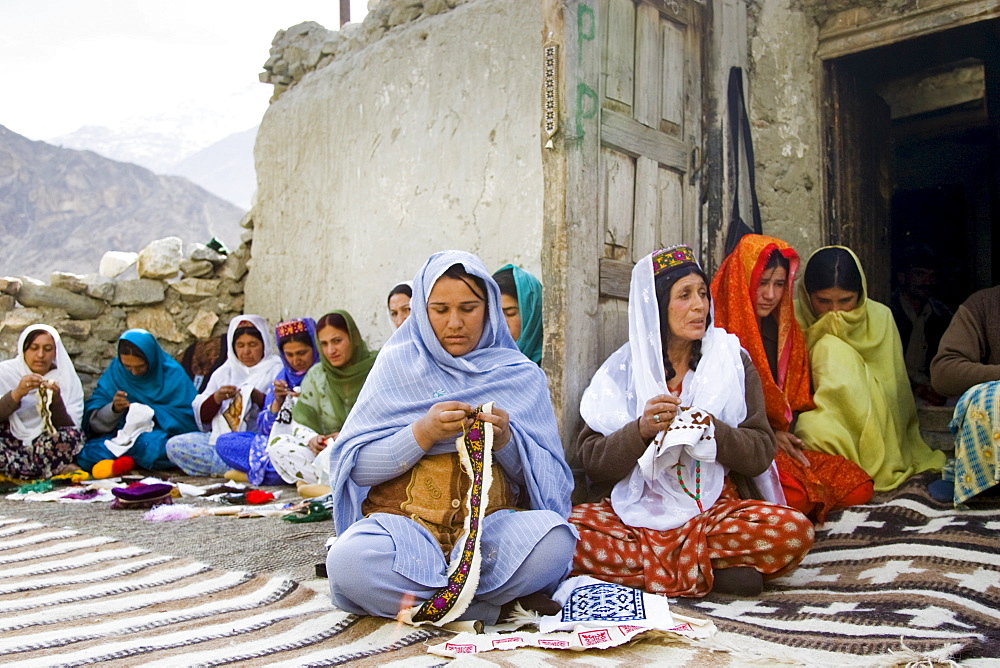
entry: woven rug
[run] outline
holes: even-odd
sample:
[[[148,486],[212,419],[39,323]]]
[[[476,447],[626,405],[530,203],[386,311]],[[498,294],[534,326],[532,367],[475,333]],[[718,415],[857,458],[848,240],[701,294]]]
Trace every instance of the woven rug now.
[[[385,620],[350,615],[332,607],[325,589],[318,592],[288,578],[221,570],[192,559],[165,556],[109,537],[95,537],[17,517],[0,518],[0,664],[30,666],[99,664],[103,666],[264,665],[290,666],[361,665],[434,666],[448,661],[426,653],[427,645],[439,643],[451,634],[431,628],[412,628]],[[818,532],[817,545],[793,574],[774,581],[759,599],[716,598],[677,601],[678,612],[713,619],[720,631],[712,643],[704,647],[649,641],[598,652],[576,653],[535,650],[492,652],[455,661],[460,665],[644,665],[655,663],[696,667],[783,663],[809,665],[904,665],[919,658],[952,659],[971,665],[996,665],[1000,655],[1000,513],[995,509],[957,512],[926,497],[920,480],[889,496],[883,494],[873,504],[834,513]],[[168,534],[162,550],[171,550]]]
[[[957,511],[926,496],[927,476],[921,476],[891,494],[881,494],[869,505],[835,511],[817,531],[816,546],[790,575],[771,581],[760,599],[690,599],[677,603],[678,609],[711,617],[720,630],[719,641],[731,645],[738,657],[768,656],[835,665],[866,665],[892,661],[892,652],[900,653],[904,646],[923,656],[997,665],[1000,660],[1000,508]]]
[[[418,658],[417,666],[442,662],[426,656],[424,641],[446,633],[432,629],[417,629],[345,613],[332,607],[325,592],[318,593],[284,577],[263,577],[244,572],[220,571],[194,560],[158,555],[107,537],[92,537],[18,518],[1,518],[0,523],[0,664],[26,667],[98,664],[105,666],[260,665],[335,665],[389,653],[393,659]]]

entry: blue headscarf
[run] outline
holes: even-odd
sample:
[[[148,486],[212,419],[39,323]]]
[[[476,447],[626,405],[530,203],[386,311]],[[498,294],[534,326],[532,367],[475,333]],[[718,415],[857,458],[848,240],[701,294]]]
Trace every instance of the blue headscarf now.
[[[507,446],[517,448],[523,467],[526,497],[532,509],[550,509],[567,518],[570,510],[571,474],[566,464],[544,373],[539,367],[520,352],[510,335],[501,311],[499,288],[479,258],[463,251],[444,251],[431,256],[414,278],[411,314],[381,350],[356,403],[332,447],[330,470],[334,500],[336,531],[340,534],[361,517],[361,504],[369,491],[350,480],[360,447],[407,429],[435,403],[456,399],[474,406],[491,401],[510,414],[511,439]],[[487,289],[487,320],[476,348],[457,358],[444,350],[434,333],[427,314],[427,298],[436,281],[449,268],[459,263],[466,272],[483,280]]]
[[[314,319],[307,317],[292,319],[279,323],[275,328],[275,335],[279,354],[283,367],[274,380],[281,380],[286,382],[289,388],[300,387],[308,369],[300,373],[294,371],[286,360],[282,349],[283,345],[293,334],[289,333],[283,334],[292,326],[302,323],[309,338],[309,344],[312,348],[313,354],[312,366],[319,362],[319,354],[315,342],[316,331]],[[273,396],[273,382],[269,393]]]
[[[542,285],[534,275],[515,265],[509,264],[501,268],[498,272],[511,269],[517,293],[518,306],[521,319],[521,330],[516,343],[521,351],[530,359],[537,364],[541,364],[543,340]]]
[[[86,421],[92,412],[110,403],[118,390],[127,392],[129,402],[149,405],[154,411],[154,418],[157,428],[174,435],[197,431],[191,404],[197,392],[191,379],[182,367],[162,349],[152,334],[142,329],[131,329],[124,332],[118,340],[131,342],[140,350],[148,365],[146,373],[141,376],[135,376],[125,368],[117,356],[102,375],[90,399],[86,402],[84,412]]]

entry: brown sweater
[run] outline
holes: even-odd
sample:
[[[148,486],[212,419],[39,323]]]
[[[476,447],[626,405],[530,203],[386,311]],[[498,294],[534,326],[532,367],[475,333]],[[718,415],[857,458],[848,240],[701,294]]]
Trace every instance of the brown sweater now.
[[[973,386],[984,382],[1000,380],[1000,286],[975,292],[959,307],[943,336],[930,368],[932,386],[939,393],[948,396],[959,396]]]
[[[745,375],[745,389],[747,408],[747,417],[735,428],[716,420],[717,461],[730,469],[731,476],[743,498],[761,498],[750,478],[765,472],[773,459],[776,449],[775,439],[767,419],[765,402],[759,376],[749,356],[744,352],[742,356]],[[638,419],[625,425],[615,433],[605,436],[585,426],[576,443],[576,454],[589,480],[586,501],[597,501],[608,496],[616,483],[629,475],[640,457],[650,445],[640,436]]]

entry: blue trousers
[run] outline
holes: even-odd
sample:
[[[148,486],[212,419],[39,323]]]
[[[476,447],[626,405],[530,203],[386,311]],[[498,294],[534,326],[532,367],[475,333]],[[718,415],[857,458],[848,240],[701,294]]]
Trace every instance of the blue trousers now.
[[[164,430],[154,430],[140,435],[135,443],[125,454],[132,457],[139,468],[150,470],[163,470],[173,468],[171,461],[167,458],[165,445],[169,435]],[[106,459],[115,459],[116,457],[104,444],[106,440],[115,434],[110,434],[92,438],[86,442],[83,448],[76,458],[77,464],[83,469],[89,472],[97,462]]]

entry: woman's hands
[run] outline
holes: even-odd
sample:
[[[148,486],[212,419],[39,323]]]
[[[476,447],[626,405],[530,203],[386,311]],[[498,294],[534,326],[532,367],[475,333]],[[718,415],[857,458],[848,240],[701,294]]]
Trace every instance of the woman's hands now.
[[[278,413],[285,400],[289,396],[298,396],[299,394],[289,387],[288,383],[283,380],[276,380],[273,385],[274,389],[274,399],[269,407],[271,413],[276,414]]]
[[[113,413],[121,413],[128,409],[130,405],[128,398],[127,392],[118,390],[115,394],[111,403]]]
[[[56,383],[46,380],[42,375],[31,373],[22,377],[18,384],[14,389],[10,391],[11,398],[19,404],[29,393],[43,387],[50,389],[53,393],[53,401],[59,398],[60,394],[58,385]]]
[[[809,461],[801,450],[805,446],[803,441],[790,432],[775,430],[775,436],[778,448],[805,467],[810,467]]]
[[[447,401],[434,404],[423,417],[416,421],[412,426],[414,437],[422,449],[427,451],[438,441],[454,438],[478,418],[493,425],[494,433],[494,450],[501,450],[510,441],[509,414],[501,408],[493,407],[493,414],[475,413],[475,408],[463,402],[455,401]]]
[[[318,434],[311,438],[307,444],[307,446],[314,456],[317,455],[324,450],[328,446],[329,442],[336,439],[340,432],[339,431],[328,434]]]
[[[216,402],[221,405],[226,400],[234,398],[239,392],[239,388],[233,385],[223,385],[217,389],[213,396]]]
[[[666,430],[678,413],[680,401],[679,397],[669,394],[662,394],[653,397],[647,401],[642,414],[639,419],[639,426],[640,434],[647,443],[652,440],[658,432]]]
[[[494,406],[492,410],[492,414],[480,413],[477,416],[484,421],[493,425],[494,434],[493,447],[494,451],[500,451],[509,441],[511,436],[510,431],[510,427],[509,414],[504,410]]]

